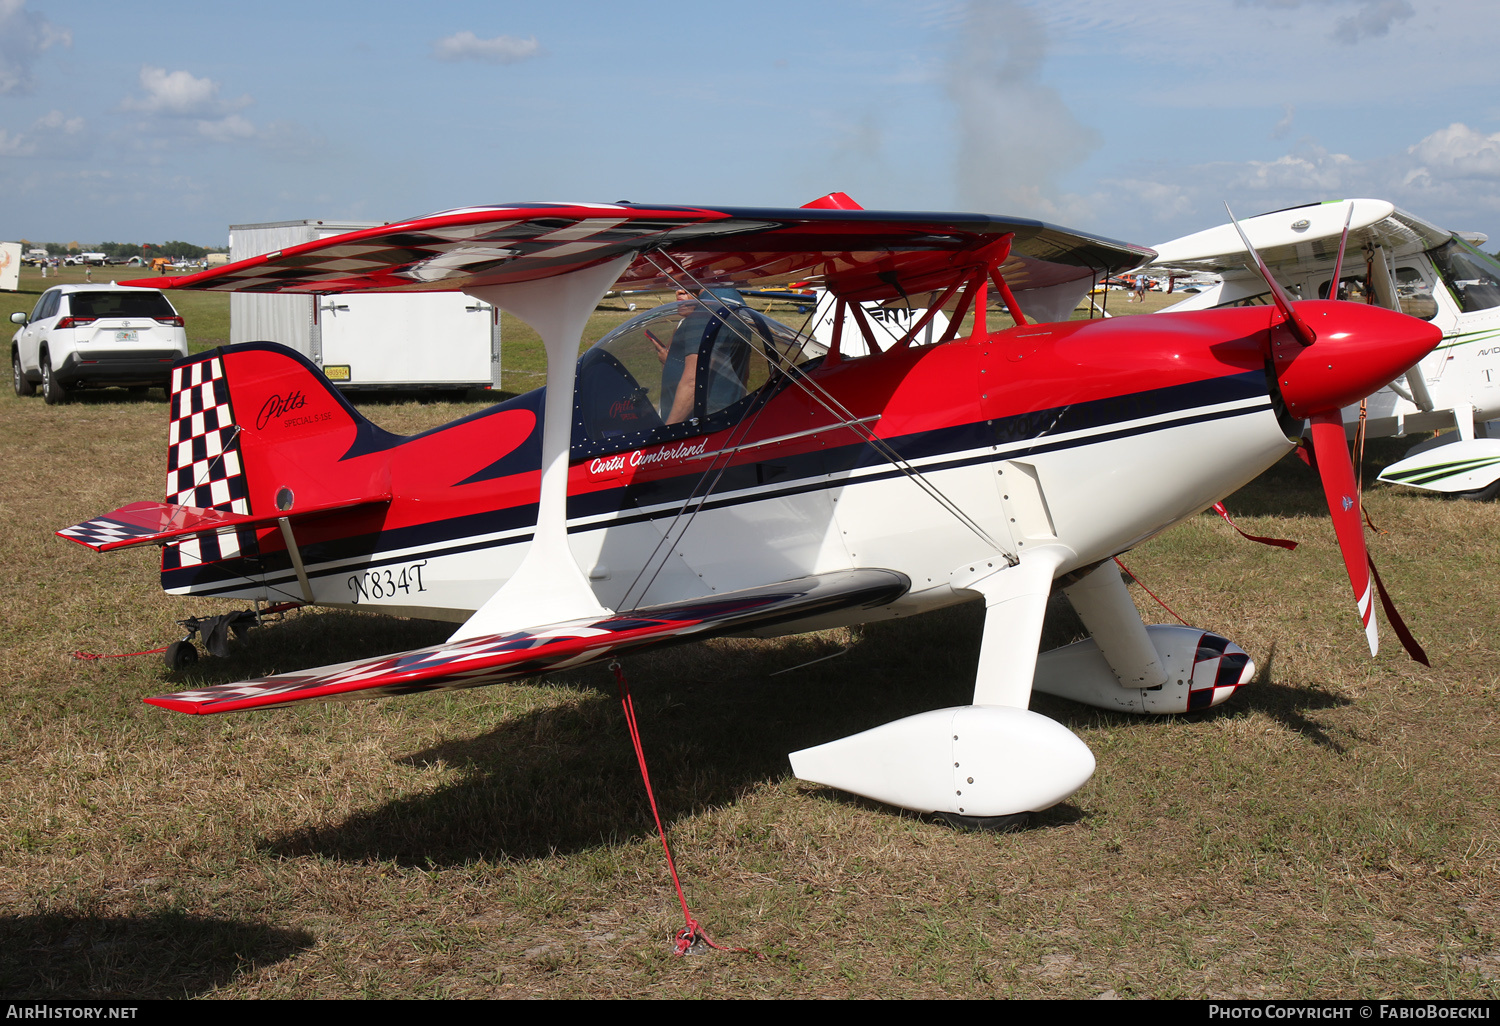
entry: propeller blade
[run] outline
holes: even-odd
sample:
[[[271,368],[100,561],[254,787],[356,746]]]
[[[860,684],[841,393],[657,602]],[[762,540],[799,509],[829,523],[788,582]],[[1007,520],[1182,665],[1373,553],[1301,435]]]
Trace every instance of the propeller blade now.
[[[1243,228],[1233,214],[1226,201],[1226,210],[1247,251],[1254,261],[1256,268],[1269,287],[1276,306],[1282,317],[1298,340],[1304,346],[1312,345],[1316,338],[1316,332],[1293,310],[1291,298],[1271,274],[1263,259],[1248,238]]]
[[[1340,549],[1351,584],[1372,656],[1378,653],[1379,641],[1377,623],[1373,612],[1374,598],[1370,574],[1370,561],[1365,541],[1359,492],[1356,483],[1340,410],[1334,409],[1316,412],[1309,420],[1316,463]]]

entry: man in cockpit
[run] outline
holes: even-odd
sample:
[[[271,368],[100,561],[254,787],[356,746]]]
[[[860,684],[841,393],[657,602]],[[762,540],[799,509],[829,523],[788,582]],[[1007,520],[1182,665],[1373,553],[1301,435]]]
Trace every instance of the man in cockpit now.
[[[725,323],[729,311],[721,305],[711,309],[702,299],[703,293],[696,297],[686,290],[678,290],[675,297],[682,319],[673,333],[670,345],[664,346],[652,335],[648,335],[662,364],[661,415],[663,423],[669,425],[685,422],[694,412],[700,355],[711,352],[710,367],[714,374],[709,384],[709,414],[717,411],[745,394],[744,374],[731,355],[747,346],[733,327]]]

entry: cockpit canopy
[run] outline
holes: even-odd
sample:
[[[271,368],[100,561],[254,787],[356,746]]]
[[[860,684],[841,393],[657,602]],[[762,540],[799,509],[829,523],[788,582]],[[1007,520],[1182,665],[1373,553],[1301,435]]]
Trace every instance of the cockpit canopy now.
[[[761,397],[780,385],[789,369],[825,355],[824,346],[751,308],[732,289],[716,289],[684,302],[670,301],[629,320],[593,345],[578,362],[576,443],[581,442],[585,455],[596,455],[724,429],[741,419]]]

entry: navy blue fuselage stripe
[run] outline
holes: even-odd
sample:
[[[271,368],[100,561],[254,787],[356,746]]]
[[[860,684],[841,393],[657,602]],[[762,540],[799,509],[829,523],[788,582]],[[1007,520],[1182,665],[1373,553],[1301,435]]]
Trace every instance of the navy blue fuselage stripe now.
[[[336,576],[384,566],[396,566],[417,559],[437,558],[530,541],[533,534],[526,532],[504,539],[467,542],[430,551],[372,559],[359,565],[317,570],[318,564],[375,555],[378,542],[382,551],[416,548],[454,538],[465,538],[534,526],[537,506],[528,504],[388,532],[307,545],[302,550],[309,578]],[[183,568],[163,577],[164,588],[199,587],[211,581],[227,582],[227,586],[198,592],[207,595],[237,591],[247,587],[246,577],[264,578],[268,585],[294,584],[289,557],[283,549],[260,557],[254,570],[248,561],[229,561]],[[1023,454],[1030,455],[1215,420],[1270,411],[1268,404],[1181,418],[1168,423],[1121,430],[1087,438],[1028,447]],[[850,483],[847,477],[830,478],[821,475],[817,482],[704,502],[702,509],[711,510],[825,489],[840,488]],[[598,522],[568,525],[571,534],[643,522],[669,516],[673,511],[654,510]],[[952,469],[1021,456],[1010,452],[984,454],[922,467],[923,473]],[[884,480],[904,476],[900,469],[859,476],[859,482]],[[570,520],[578,518],[577,501],[590,496],[576,496],[569,499]],[[510,523],[510,528],[490,526],[502,522]],[[601,494],[615,494],[626,489],[615,489]],[[465,524],[487,525],[464,528]]]
[[[1003,452],[989,451],[920,467],[927,473],[1028,456],[1271,410],[1264,373],[1258,370],[1173,387],[886,439],[886,444],[910,461],[1034,440],[1034,444]],[[381,532],[303,545],[302,558],[310,577],[338,576],[362,570],[529,541],[536,517],[536,504],[527,504]],[[717,493],[750,492],[704,502],[704,511],[839,487],[852,483],[846,475],[863,467],[883,466],[888,469],[858,476],[859,483],[905,476],[874,448],[864,442],[729,467],[716,484]],[[570,496],[567,504],[570,534],[653,520],[676,513],[656,507],[684,502],[701,486],[702,474],[712,461],[701,459],[674,477]],[[202,595],[241,590],[250,585],[246,578],[272,585],[292,581],[289,555],[283,549],[254,559],[182,567],[162,574],[163,588],[197,588]],[[1071,439],[1049,440],[1052,435],[1099,428],[1109,424],[1254,398],[1264,401],[1251,406],[1179,416],[1160,423],[1132,426]],[[449,542],[458,543],[431,551],[375,559],[349,567],[317,569],[320,565]],[[479,535],[522,532],[502,540],[464,541]],[[570,523],[619,513],[605,522]],[[786,486],[766,488],[784,480]]]

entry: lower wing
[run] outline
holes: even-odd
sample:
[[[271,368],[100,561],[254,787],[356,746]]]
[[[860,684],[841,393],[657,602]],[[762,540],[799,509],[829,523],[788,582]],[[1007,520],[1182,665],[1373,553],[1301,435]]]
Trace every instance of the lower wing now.
[[[904,574],[883,569],[857,569],[827,573],[670,604],[615,613],[607,617],[550,624],[522,631],[468,638],[402,653],[149,698],[146,702],[183,713],[204,714],[282,705],[298,702],[382,697],[424,691],[475,687],[597,661],[629,651],[766,627],[854,607],[878,607],[901,597],[911,586]]]

